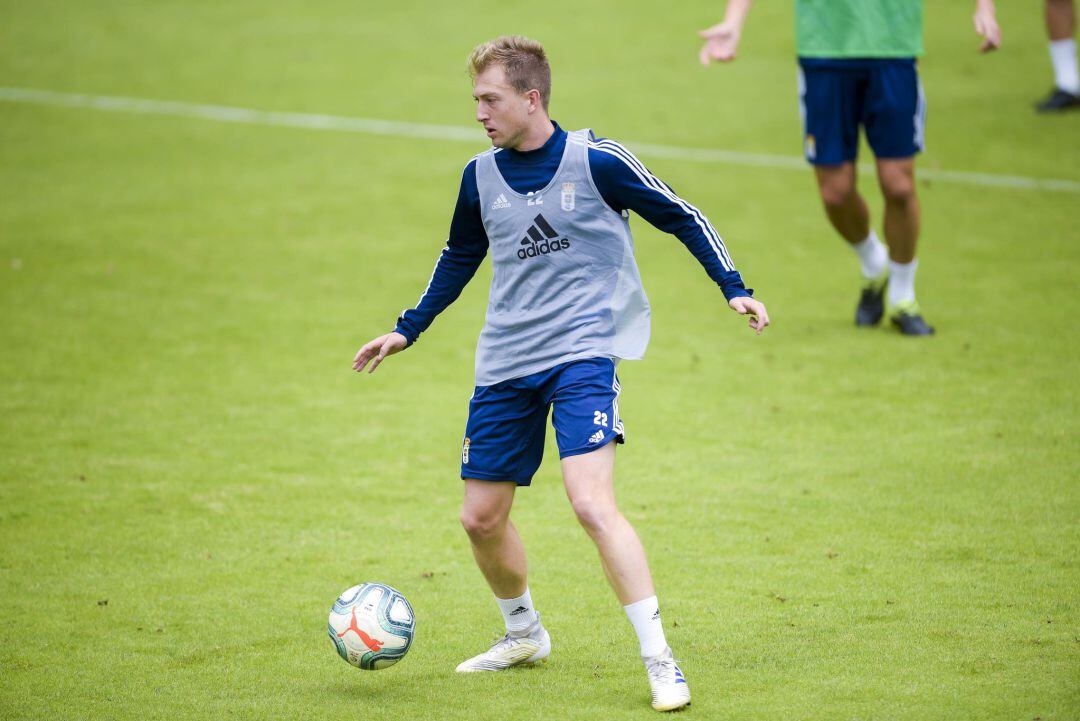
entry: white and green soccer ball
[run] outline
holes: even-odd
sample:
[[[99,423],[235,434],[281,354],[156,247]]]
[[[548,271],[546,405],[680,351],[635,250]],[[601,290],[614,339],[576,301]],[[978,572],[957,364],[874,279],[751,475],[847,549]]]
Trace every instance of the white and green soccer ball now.
[[[334,603],[329,616],[328,633],[339,655],[350,664],[364,670],[378,670],[391,666],[404,657],[411,645],[414,636],[415,618],[412,608],[403,594],[389,586],[377,583],[363,583],[345,590]]]

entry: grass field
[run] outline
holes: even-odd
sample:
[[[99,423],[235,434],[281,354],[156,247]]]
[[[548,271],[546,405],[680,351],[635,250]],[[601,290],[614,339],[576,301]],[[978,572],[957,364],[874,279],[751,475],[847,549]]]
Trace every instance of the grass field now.
[[[457,461],[490,271],[488,266],[416,346],[365,378],[349,370],[354,350],[416,300],[441,249],[463,164],[486,144],[479,128],[472,142],[312,130],[0,101],[0,719],[229,719],[370,717],[411,719],[650,718],[647,689],[630,629],[564,496],[553,453],[514,511],[530,552],[531,587],[557,644],[550,662],[535,670],[463,679],[452,668],[499,633],[501,623],[457,522]],[[919,185],[925,214],[919,299],[939,335],[923,342],[851,326],[858,269],[820,212],[809,170],[641,156],[657,174],[710,215],[775,324],[754,338],[678,242],[632,220],[654,320],[648,359],[619,367],[630,443],[619,451],[619,498],[650,552],[670,637],[695,693],[690,717],[736,719],[1080,719],[1080,424],[1077,411],[1080,116],[1036,117],[1029,105],[1051,85],[1045,42],[1036,4],[1001,7],[1005,49],[979,57],[967,2],[928,0],[924,79],[931,106],[923,169],[1072,181],[1056,191],[935,180]],[[512,31],[544,40],[554,63],[553,117],[624,141],[796,157],[800,151],[790,2],[762,3],[753,10],[737,63],[700,69],[694,32],[717,20],[719,2],[398,3],[0,0],[0,86],[470,127],[473,115],[463,58],[477,42]],[[339,661],[325,633],[326,613],[340,590],[365,579],[396,585],[418,612],[417,641],[405,661],[382,673],[361,673]]]

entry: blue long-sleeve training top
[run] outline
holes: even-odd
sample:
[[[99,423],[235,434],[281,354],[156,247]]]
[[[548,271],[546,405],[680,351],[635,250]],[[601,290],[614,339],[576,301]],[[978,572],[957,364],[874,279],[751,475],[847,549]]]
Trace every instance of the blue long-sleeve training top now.
[[[633,211],[659,230],[675,235],[697,259],[728,300],[741,296],[751,296],[753,291],[746,288],[719,235],[701,212],[677,196],[671,188],[653,175],[624,147],[608,138],[588,143],[588,162],[593,182],[607,205],[618,214]],[[416,306],[403,312],[394,328],[411,344],[430,326],[436,316],[456,300],[485,258],[490,241],[483,224],[475,158],[465,167],[446,245],[438,259],[429,282]],[[557,172],[565,150],[567,133],[555,122],[555,131],[543,146],[531,151],[499,150],[494,156],[499,172],[513,190],[524,195],[547,188]]]

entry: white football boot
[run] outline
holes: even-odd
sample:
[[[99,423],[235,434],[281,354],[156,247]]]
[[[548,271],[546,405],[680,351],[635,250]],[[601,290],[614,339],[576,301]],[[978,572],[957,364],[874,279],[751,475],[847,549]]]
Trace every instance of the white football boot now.
[[[513,666],[535,664],[547,658],[551,650],[550,636],[541,623],[538,614],[536,622],[526,630],[522,636],[506,634],[487,651],[464,661],[456,667],[456,671],[463,673],[505,670]]]
[[[690,704],[690,693],[688,685],[682,672],[673,656],[671,649],[667,648],[664,652],[656,656],[644,659],[652,693],[652,707],[658,711],[670,711],[682,708]]]

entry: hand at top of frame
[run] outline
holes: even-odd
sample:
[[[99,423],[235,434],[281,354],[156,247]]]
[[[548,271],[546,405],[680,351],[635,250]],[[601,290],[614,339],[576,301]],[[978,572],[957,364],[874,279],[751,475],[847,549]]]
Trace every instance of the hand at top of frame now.
[[[703,66],[708,66],[711,61],[728,62],[735,59],[741,33],[741,29],[736,23],[725,21],[698,32],[698,35],[706,41],[699,52],[699,60]]]
[[[973,19],[976,32],[984,38],[980,51],[986,53],[1001,47],[1002,37],[1001,30],[997,22],[993,4],[988,2],[979,2],[976,9]]]

